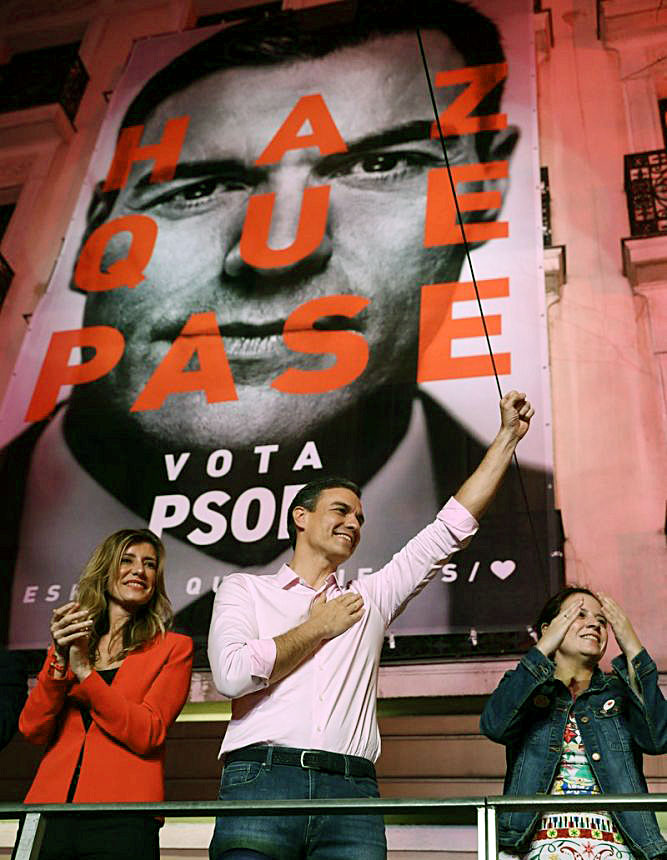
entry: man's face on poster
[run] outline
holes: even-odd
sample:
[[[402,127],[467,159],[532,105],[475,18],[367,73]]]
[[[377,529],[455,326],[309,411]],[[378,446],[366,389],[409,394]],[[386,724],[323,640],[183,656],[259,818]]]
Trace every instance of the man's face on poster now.
[[[203,449],[247,447],[248,440],[278,442],[294,437],[296,427],[302,439],[311,438],[351,406],[388,384],[415,381],[419,324],[419,300],[421,285],[457,280],[461,266],[461,246],[424,248],[424,226],[428,171],[443,165],[440,141],[429,136],[433,116],[415,36],[409,33],[383,37],[318,58],[215,72],[168,97],[148,116],[141,144],[159,143],[168,119],[189,115],[189,124],[174,180],[149,183],[152,162],[135,163],[129,181],[119,194],[108,220],[127,214],[146,214],[158,224],[158,237],[142,285],[88,295],[84,324],[116,326],[127,341],[122,361],[99,383],[107,403],[126,414],[153,370],[158,366],[192,313],[215,312],[239,400],[208,404],[202,391],[171,395],[158,410],[132,413],[142,430],[165,445]],[[318,371],[334,363],[331,355],[309,355],[287,349],[281,334],[286,318],[307,301],[335,294],[362,296],[370,302],[356,317],[326,319],[326,327],[358,332],[369,345],[369,361],[363,373],[350,384],[322,394],[290,394],[274,389],[270,383],[288,368]],[[256,268],[243,262],[238,248],[250,196],[275,192],[269,246],[283,249],[295,240],[305,188],[330,185],[327,225],[323,241],[313,252],[292,265],[271,269]],[[320,94],[349,151],[326,156],[316,147],[286,151],[279,162],[260,169],[254,164],[302,96]],[[429,31],[423,35],[430,64],[438,71],[466,65],[444,35]],[[473,134],[449,139],[450,162],[478,162]],[[111,241],[104,259],[107,264],[127,255],[128,233]],[[438,91],[439,111],[456,96],[455,87]]]

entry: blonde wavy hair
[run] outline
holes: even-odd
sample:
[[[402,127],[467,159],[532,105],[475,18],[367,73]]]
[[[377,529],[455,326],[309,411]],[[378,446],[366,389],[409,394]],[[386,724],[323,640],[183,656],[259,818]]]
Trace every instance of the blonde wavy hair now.
[[[114,657],[119,660],[124,659],[127,655],[160,635],[164,635],[173,622],[173,611],[165,589],[164,577],[165,549],[161,540],[149,529],[122,529],[109,536],[96,547],[85,567],[77,585],[77,600],[82,610],[87,610],[93,622],[93,627],[89,639],[89,658],[93,664],[98,659],[100,638],[109,631],[109,588],[112,580],[118,573],[122,556],[131,545],[147,542],[154,548],[157,558],[157,565],[154,590],[149,601],[135,612],[122,627],[120,649]]]

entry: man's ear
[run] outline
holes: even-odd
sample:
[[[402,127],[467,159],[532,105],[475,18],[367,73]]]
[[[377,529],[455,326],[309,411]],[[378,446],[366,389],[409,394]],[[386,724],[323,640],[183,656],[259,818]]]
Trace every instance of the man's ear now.
[[[495,162],[510,161],[520,136],[519,129],[515,126],[509,126],[504,129],[494,133],[489,145],[485,162]],[[504,204],[510,181],[509,175],[507,178],[495,179],[491,178],[482,180],[482,191],[494,192],[500,192],[501,200],[500,206],[491,208],[484,213],[481,220],[487,221],[500,220],[501,211]]]
[[[516,126],[507,126],[506,128],[493,134],[489,147],[487,161],[509,160],[512,156],[520,136],[520,129]]]
[[[304,506],[296,506],[293,510],[292,515],[294,524],[297,530],[297,537],[299,531],[304,531],[307,517],[309,512]]]

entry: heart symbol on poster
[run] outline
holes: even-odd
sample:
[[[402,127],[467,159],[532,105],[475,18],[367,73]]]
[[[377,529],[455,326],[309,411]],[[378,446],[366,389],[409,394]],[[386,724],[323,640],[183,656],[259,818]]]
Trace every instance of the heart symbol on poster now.
[[[511,560],[502,561],[496,560],[491,563],[490,568],[493,574],[502,581],[508,578],[516,569],[516,563]]]

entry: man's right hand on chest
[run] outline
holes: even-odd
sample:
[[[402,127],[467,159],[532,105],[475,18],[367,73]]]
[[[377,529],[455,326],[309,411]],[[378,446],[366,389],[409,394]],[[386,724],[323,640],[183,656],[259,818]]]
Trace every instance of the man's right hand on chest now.
[[[324,592],[314,599],[311,605],[309,619],[321,633],[321,639],[332,639],[343,633],[362,618],[364,609],[363,599],[361,595],[355,592],[349,592],[328,601]]]
[[[273,684],[291,673],[302,661],[316,650],[322,642],[339,636],[361,619],[364,609],[363,598],[358,593],[350,592],[327,601],[325,592],[319,595],[312,602],[308,618],[303,623],[282,635],[275,637],[276,655],[274,666],[269,682]]]

